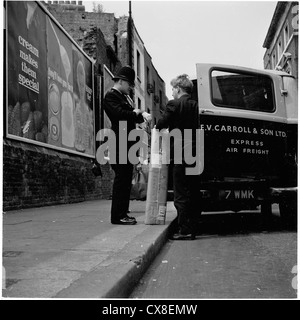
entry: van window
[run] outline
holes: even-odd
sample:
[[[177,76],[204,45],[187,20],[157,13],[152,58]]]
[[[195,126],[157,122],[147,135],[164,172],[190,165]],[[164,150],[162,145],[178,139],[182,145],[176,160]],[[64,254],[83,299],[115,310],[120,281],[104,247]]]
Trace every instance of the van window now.
[[[272,80],[268,76],[237,73],[214,70],[211,73],[211,93],[212,103],[218,107],[222,107],[257,111],[270,112],[274,111],[273,87]]]

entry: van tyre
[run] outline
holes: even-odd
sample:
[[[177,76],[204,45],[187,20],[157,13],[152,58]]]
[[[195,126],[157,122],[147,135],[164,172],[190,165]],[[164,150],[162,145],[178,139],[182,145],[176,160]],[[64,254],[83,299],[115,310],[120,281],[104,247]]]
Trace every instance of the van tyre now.
[[[272,203],[269,201],[264,201],[261,205],[261,210],[263,225],[263,229],[267,230],[268,229],[270,228],[272,221]]]
[[[289,227],[296,228],[297,226],[297,203],[296,199],[291,199],[283,199],[279,204],[280,216],[282,223],[284,227]]]

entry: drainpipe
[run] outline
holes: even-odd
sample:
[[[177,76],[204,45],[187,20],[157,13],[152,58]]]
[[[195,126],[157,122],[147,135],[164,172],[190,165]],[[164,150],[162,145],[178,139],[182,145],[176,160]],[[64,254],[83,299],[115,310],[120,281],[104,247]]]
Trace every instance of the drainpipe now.
[[[132,29],[133,25],[132,18],[131,5],[131,1],[129,1],[129,11],[128,28],[128,48],[129,52],[128,57],[128,63],[131,68],[134,68],[133,64],[132,47],[133,36],[132,35]],[[129,97],[134,101],[134,90],[131,90]]]
[[[133,68],[132,48],[132,25],[133,27],[132,18],[131,5],[131,1],[129,1],[129,11],[128,28],[128,51],[129,49],[128,62],[129,66]]]

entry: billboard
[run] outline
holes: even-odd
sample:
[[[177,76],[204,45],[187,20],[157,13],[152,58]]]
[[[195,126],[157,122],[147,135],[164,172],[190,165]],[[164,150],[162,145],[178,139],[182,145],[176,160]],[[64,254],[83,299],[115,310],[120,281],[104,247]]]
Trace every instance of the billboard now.
[[[6,136],[15,139],[91,157],[95,156],[95,127],[94,104],[93,62],[65,32],[47,10],[38,1],[6,1],[7,33],[6,54],[7,70],[6,89],[7,99]]]

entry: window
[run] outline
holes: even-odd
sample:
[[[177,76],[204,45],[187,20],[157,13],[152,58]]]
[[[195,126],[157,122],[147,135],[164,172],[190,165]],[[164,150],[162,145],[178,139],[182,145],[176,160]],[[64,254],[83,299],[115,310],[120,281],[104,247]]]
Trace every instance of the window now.
[[[138,109],[142,110],[141,109],[141,101],[139,97],[138,99]]]
[[[288,25],[286,25],[284,29],[284,47],[285,49],[289,40],[289,32]]]
[[[279,60],[281,56],[283,51],[282,50],[282,43],[281,38],[278,42],[277,48],[278,52],[278,58]]]
[[[137,76],[140,81],[141,78],[141,63],[140,54],[138,50],[137,51]]]
[[[146,82],[147,87],[147,91],[149,95],[151,94],[150,85],[151,85],[150,82],[150,71],[148,66],[146,69],[147,84]]]
[[[147,67],[146,72],[147,80],[147,84],[151,83],[150,82],[150,72],[149,67]]]
[[[272,64],[271,68],[274,69],[275,69],[276,65],[276,55],[277,54],[273,53],[272,58]]]
[[[211,76],[212,103],[217,106],[220,107],[249,110],[258,111],[270,112],[274,111],[273,89],[272,80],[268,76],[247,74],[241,74],[237,73],[213,70]]]

